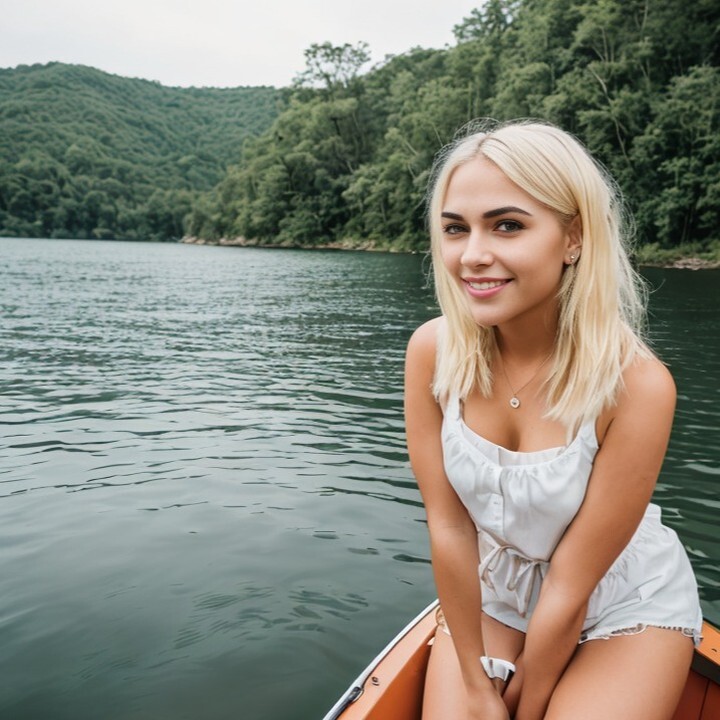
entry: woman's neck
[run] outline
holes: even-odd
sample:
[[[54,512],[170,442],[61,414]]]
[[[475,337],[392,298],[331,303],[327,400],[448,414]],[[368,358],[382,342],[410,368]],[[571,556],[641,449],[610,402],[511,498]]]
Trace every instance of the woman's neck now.
[[[504,360],[516,365],[523,365],[532,364],[550,356],[554,349],[557,329],[557,325],[551,328],[542,326],[533,328],[513,329],[495,327],[494,331],[498,351]]]

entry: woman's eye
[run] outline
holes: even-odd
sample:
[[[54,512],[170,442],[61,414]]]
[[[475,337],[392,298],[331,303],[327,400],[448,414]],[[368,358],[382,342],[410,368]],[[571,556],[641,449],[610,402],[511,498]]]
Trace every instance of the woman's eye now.
[[[516,232],[523,229],[523,225],[519,222],[514,220],[504,220],[496,225],[496,229],[506,233]]]
[[[456,224],[449,224],[443,227],[443,232],[448,235],[454,235],[459,234],[465,231],[465,229],[463,226]]]

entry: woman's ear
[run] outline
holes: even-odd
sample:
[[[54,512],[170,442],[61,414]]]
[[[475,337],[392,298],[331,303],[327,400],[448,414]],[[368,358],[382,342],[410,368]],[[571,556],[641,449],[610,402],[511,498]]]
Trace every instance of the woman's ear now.
[[[580,256],[582,245],[582,220],[578,213],[572,220],[567,227],[566,231],[567,247],[566,245],[565,263],[568,265],[575,265]]]

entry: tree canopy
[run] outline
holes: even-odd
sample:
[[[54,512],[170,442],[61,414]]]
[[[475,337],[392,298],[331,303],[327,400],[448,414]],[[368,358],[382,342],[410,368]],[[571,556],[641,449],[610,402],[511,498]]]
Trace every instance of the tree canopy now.
[[[439,149],[465,124],[476,118],[512,119],[526,116],[551,121],[577,135],[616,178],[635,216],[639,243],[662,250],[692,243],[698,250],[720,249],[720,75],[718,71],[720,7],[715,0],[487,0],[454,28],[456,45],[440,50],[415,48],[364,71],[370,59],[367,44],[314,44],[305,53],[307,66],[290,88],[182,89],[112,76],[90,68],[53,63],[0,71],[0,235],[174,239],[188,234],[211,241],[229,237],[260,245],[372,247],[401,250],[425,250],[424,202],[429,170]]]
[[[425,249],[423,210],[428,171],[438,150],[466,123],[481,116],[504,120],[526,116],[551,121],[577,135],[616,177],[636,218],[639,241],[667,248],[690,242],[705,248],[717,241],[720,222],[720,77],[718,73],[720,6],[711,0],[688,3],[677,0],[489,0],[455,27],[456,46],[443,50],[412,49],[359,76],[367,46],[314,46],[306,53],[308,68],[293,88],[285,91],[286,105],[267,131],[245,144],[240,162],[230,167],[218,187],[193,210],[187,230],[208,239],[237,236],[258,244],[311,246],[332,243],[406,250]]]
[[[223,176],[228,163],[239,160],[244,139],[265,130],[277,115],[278,91],[268,87],[225,89],[164,87],[155,82],[117,77],[86,67],[55,63],[0,70],[0,235],[168,240],[182,238],[186,218],[200,194],[213,188]]]

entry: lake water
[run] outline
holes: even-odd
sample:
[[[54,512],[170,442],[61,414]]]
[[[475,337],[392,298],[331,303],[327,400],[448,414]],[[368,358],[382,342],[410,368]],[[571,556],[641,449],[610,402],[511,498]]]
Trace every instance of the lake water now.
[[[414,327],[435,313],[421,258],[402,255],[246,249],[100,242],[0,239],[0,579],[0,717],[16,720],[226,720],[312,720],[321,716],[392,635],[434,597],[424,515],[405,454],[402,417],[402,369],[405,344]],[[652,270],[652,330],[657,349],[670,366],[680,389],[677,422],[656,495],[666,520],[682,536],[698,576],[706,616],[720,623],[718,390],[720,359],[720,272]]]

